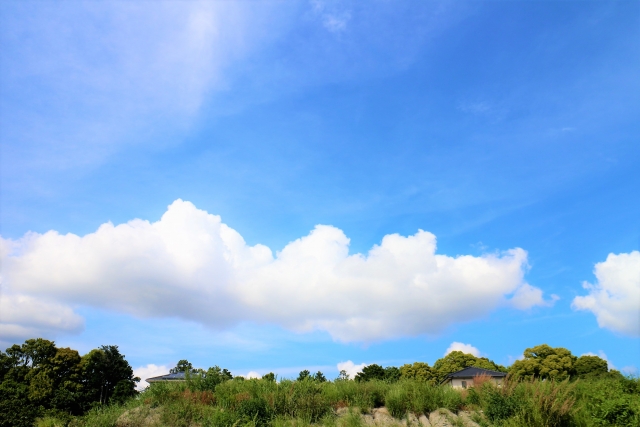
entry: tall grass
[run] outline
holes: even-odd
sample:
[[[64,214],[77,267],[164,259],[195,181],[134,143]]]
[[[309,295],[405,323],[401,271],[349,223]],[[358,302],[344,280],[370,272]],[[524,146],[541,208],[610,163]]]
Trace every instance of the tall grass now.
[[[392,416],[399,420],[432,412],[444,408],[456,413],[463,409],[472,412],[472,418],[484,426],[513,427],[592,427],[600,426],[640,427],[640,382],[633,380],[622,381],[606,379],[570,382],[538,381],[507,381],[500,387],[479,377],[472,388],[462,391],[415,380],[404,380],[391,384],[379,381],[359,383],[352,381],[338,381],[321,383],[310,380],[299,381],[233,380],[212,386],[198,382],[198,378],[182,383],[155,383],[137,397],[121,405],[97,407],[82,417],[62,419],[51,416],[39,420],[39,427],[55,427],[114,426],[120,417],[121,424],[131,427],[147,425],[151,420],[158,425],[177,426],[200,425],[204,427],[307,427],[312,424],[324,427],[362,427],[365,422],[360,414],[370,412],[376,407],[386,406]],[[349,408],[346,415],[337,417],[335,412],[341,408]]]

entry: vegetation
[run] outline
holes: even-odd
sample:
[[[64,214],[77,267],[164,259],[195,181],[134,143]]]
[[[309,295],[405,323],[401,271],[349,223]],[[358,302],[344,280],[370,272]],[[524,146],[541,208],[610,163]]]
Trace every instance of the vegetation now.
[[[0,353],[0,426],[14,427],[31,426],[37,417],[49,415],[65,418],[75,415],[80,415],[97,405],[119,404],[136,395],[135,384],[139,379],[133,377],[133,371],[119,351],[117,346],[102,346],[81,357],[77,351],[67,348],[57,348],[54,342],[38,338],[27,340],[23,345],[15,345]]]
[[[606,369],[606,362],[596,356],[575,357],[559,349],[543,346],[527,349],[523,363],[514,364],[509,370],[509,376],[502,386],[495,385],[489,377],[475,377],[471,388],[461,391],[437,383],[447,369],[463,369],[470,360],[497,370],[506,369],[488,360],[457,353],[436,361],[433,367],[420,362],[396,368],[371,365],[352,380],[344,372],[335,380],[329,382],[321,372],[302,371],[296,380],[278,379],[272,372],[259,379],[233,378],[229,371],[216,366],[206,370],[193,368],[187,360],[181,360],[171,372],[186,372],[186,382],[156,383],[137,395],[121,382],[109,377],[107,366],[127,377],[130,385],[135,383],[115,347],[102,347],[81,358],[68,349],[56,349],[43,340],[29,340],[21,347],[15,346],[0,355],[2,370],[0,425],[29,425],[48,426],[122,426],[306,427],[312,424],[327,427],[363,427],[381,413],[388,418],[376,418],[377,423],[399,426],[402,419],[418,426],[420,416],[445,418],[453,425],[465,426],[471,419],[482,426],[508,427],[619,426],[640,427],[640,381]],[[21,348],[20,364],[15,362],[15,347]],[[103,395],[96,398],[96,386],[102,384]],[[87,371],[103,382],[90,382]],[[63,396],[76,396],[65,400]]]

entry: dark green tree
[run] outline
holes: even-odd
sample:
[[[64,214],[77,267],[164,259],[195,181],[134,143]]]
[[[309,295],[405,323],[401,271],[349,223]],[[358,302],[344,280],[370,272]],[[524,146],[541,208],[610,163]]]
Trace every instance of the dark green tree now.
[[[85,395],[89,402],[109,403],[113,396],[118,385],[118,394],[116,397],[119,400],[135,395],[135,385],[140,379],[133,376],[133,371],[131,367],[124,357],[119,351],[117,346],[109,345],[107,346],[102,346],[98,349],[93,350],[83,357],[83,379],[85,387]],[[119,386],[120,382],[125,382]],[[129,393],[128,397],[125,393]]]
[[[389,367],[384,368],[385,373],[384,380],[387,382],[394,382],[398,381],[401,377],[401,372],[399,368],[393,366],[389,366]]]
[[[272,372],[270,372],[262,376],[262,379],[271,382],[275,382],[276,380],[276,375]]]
[[[317,373],[312,376],[313,380],[314,380],[321,383],[327,381],[326,377],[324,375],[321,371],[318,371]]]
[[[365,366],[362,371],[357,374],[354,381],[360,382],[364,382],[374,380],[385,380],[385,369],[381,366],[377,364],[370,364],[372,365]]]
[[[299,374],[297,381],[303,381],[308,379],[312,379],[311,374],[309,370],[304,370],[299,373]]]
[[[599,377],[608,373],[608,362],[597,356],[587,355],[579,356],[574,364],[575,376],[579,378],[586,378]]]

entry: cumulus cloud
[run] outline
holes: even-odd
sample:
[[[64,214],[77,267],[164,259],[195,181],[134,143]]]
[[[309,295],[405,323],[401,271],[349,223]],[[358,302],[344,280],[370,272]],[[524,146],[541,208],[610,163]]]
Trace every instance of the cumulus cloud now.
[[[84,319],[72,311],[70,307],[44,299],[38,299],[27,295],[3,293],[0,297],[0,343],[3,347],[7,344],[24,341],[26,339],[38,336],[49,336],[62,332],[71,333],[80,332],[84,327]]]
[[[290,243],[275,254],[265,245],[248,246],[238,232],[224,224],[219,217],[198,209],[188,201],[176,200],[158,222],[153,223],[137,219],[121,225],[103,224],[96,232],[82,236],[51,231],[43,234],[29,233],[19,240],[2,240],[4,282],[12,293],[55,300],[61,303],[85,305],[124,312],[143,317],[177,317],[196,321],[215,328],[225,328],[243,321],[276,324],[295,331],[325,330],[336,340],[367,342],[401,336],[437,333],[453,323],[469,321],[485,315],[501,305],[513,305],[522,309],[544,304],[541,292],[523,280],[528,255],[520,248],[478,256],[461,255],[453,257],[436,253],[436,236],[421,230],[412,236],[387,235],[366,254],[349,254],[349,240],[341,230],[332,226],[318,225],[309,234]],[[536,298],[521,298],[522,294],[535,294]]]
[[[362,371],[364,367],[368,366],[368,364],[364,363],[356,365],[350,360],[344,362],[339,362],[337,365],[338,371],[345,371],[350,379],[354,379],[357,374]]]
[[[146,379],[167,374],[170,372],[170,368],[166,366],[162,365],[148,364],[149,365],[139,367],[134,369],[134,376],[138,377],[142,380],[137,384],[137,390],[142,390],[149,386],[149,384]]]
[[[599,326],[620,333],[636,337],[640,336],[640,252],[634,251],[630,253],[609,254],[606,260],[595,265],[594,273],[597,279],[595,284],[584,282],[582,287],[588,291],[588,295],[575,297],[571,306],[576,310],[587,310],[592,312],[596,317]]]
[[[480,351],[475,347],[470,344],[466,344],[459,342],[453,342],[447,349],[443,355],[445,356],[454,351],[461,351],[467,354],[471,354],[477,357],[481,356],[480,355]]]
[[[245,375],[243,376],[247,379],[257,379],[261,378],[261,375],[255,371],[250,371]]]

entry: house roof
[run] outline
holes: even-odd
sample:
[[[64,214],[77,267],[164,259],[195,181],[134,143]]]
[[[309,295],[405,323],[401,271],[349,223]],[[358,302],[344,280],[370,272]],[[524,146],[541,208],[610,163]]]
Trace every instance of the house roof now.
[[[164,375],[148,378],[145,380],[150,383],[157,381],[183,381],[186,379],[185,376],[185,372],[179,372],[177,373],[172,373]]]
[[[472,378],[479,375],[485,375],[493,377],[506,377],[506,373],[475,367],[472,366],[456,372],[448,374],[445,378]]]

